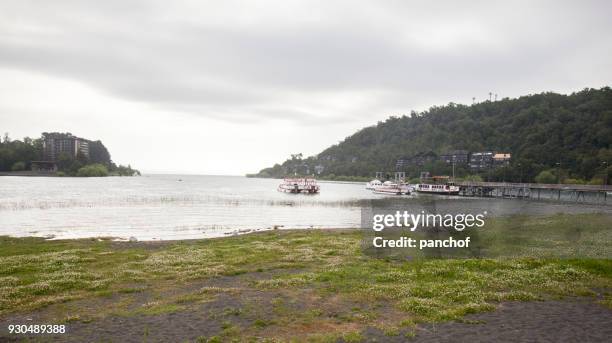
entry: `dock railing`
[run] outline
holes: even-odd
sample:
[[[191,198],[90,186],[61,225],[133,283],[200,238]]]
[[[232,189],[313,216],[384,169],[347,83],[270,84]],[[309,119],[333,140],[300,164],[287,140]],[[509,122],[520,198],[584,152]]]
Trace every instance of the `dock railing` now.
[[[459,182],[455,182],[456,185],[466,187],[492,187],[496,188],[500,187],[513,188],[546,189],[555,190],[587,191],[596,192],[612,192],[612,185],[590,185],[568,184],[551,184],[529,183],[520,183],[498,182],[486,182],[464,181]]]

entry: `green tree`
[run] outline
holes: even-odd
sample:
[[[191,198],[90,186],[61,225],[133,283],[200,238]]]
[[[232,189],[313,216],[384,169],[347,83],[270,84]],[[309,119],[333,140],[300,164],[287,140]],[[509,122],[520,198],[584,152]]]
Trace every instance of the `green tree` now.
[[[11,168],[12,171],[21,171],[25,170],[26,166],[25,162],[19,161],[14,163]]]
[[[482,182],[483,180],[481,176],[479,175],[476,174],[472,175],[468,175],[463,178],[465,181]]]
[[[84,164],[78,160],[72,160],[72,161],[67,169],[68,170],[64,169],[64,171],[66,171],[71,175],[73,176],[77,174],[80,169],[84,166]]]
[[[120,165],[115,169],[115,173],[120,176],[130,176],[141,175],[139,171],[131,168],[131,165],[126,166]]]
[[[42,152],[42,144],[40,140],[34,140],[26,136],[23,140],[12,140],[6,133],[4,139],[0,143],[0,171],[10,171],[15,163],[20,162],[24,162],[24,170],[30,169],[30,161],[40,159]]]
[[[88,158],[83,152],[79,150],[76,155],[76,156],[75,160],[84,165],[88,164],[90,162]]]
[[[76,176],[83,177],[101,177],[108,176],[108,172],[107,167],[101,164],[92,164],[83,167],[79,169],[76,175]]]
[[[97,140],[98,141],[91,141],[89,144],[89,161],[92,163],[97,163],[105,165],[107,168],[111,167],[112,162],[110,154],[106,148],[101,141]]]
[[[536,183],[551,184],[552,184],[556,183],[557,179],[553,173],[547,170],[543,170],[545,171],[540,172],[535,178]]]
[[[74,161],[72,157],[68,154],[64,152],[63,152],[58,155],[57,160],[56,162],[59,170],[64,171],[68,171],[73,163]]]

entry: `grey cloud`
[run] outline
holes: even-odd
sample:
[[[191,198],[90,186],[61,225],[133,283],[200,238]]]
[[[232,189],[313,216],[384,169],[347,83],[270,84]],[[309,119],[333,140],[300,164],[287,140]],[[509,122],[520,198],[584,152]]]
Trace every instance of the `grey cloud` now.
[[[525,83],[535,82],[543,87],[563,89],[577,84],[611,79],[610,62],[600,56],[609,56],[612,48],[607,37],[612,26],[603,14],[611,8],[604,2],[587,2],[578,7],[555,2],[530,8],[527,1],[508,13],[487,2],[471,3],[466,10],[456,8],[457,18],[444,8],[457,6],[450,2],[424,8],[404,2],[382,4],[378,2],[355,4],[351,2],[332,8],[318,21],[293,25],[290,21],[232,25],[235,18],[224,10],[225,18],[216,18],[208,12],[220,10],[201,5],[202,21],[167,19],[163,6],[172,6],[166,2],[150,5],[146,2],[103,1],[90,3],[85,7],[82,2],[53,2],[53,7],[39,3],[0,4],[4,24],[0,24],[0,67],[31,70],[74,79],[118,97],[155,104],[165,108],[226,120],[259,121],[284,118],[306,123],[316,122],[325,114],[329,120],[344,120],[352,115],[367,117],[369,111],[385,110],[391,104],[406,107],[406,112],[434,93],[437,100],[456,97],[471,98],[472,94],[496,87],[504,87],[510,92],[524,92]],[[448,42],[449,48],[429,47],[415,40],[421,37],[425,43],[438,21],[420,16],[422,12],[434,16],[439,13],[450,26],[457,25],[457,31],[469,20],[481,23],[484,42],[463,36]],[[349,113],[337,113],[332,108],[322,110],[314,98],[322,93],[331,98],[339,92],[394,94],[389,98],[382,95],[372,106]],[[571,68],[588,73],[593,79],[575,81],[559,76]],[[265,10],[252,13],[253,18],[267,15]],[[516,20],[515,25],[502,22]],[[564,21],[569,16],[575,21]]]

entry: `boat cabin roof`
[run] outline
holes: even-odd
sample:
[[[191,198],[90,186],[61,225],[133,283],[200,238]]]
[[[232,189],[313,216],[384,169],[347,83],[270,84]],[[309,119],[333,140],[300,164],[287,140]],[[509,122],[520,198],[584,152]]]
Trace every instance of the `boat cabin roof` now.
[[[450,181],[450,177],[448,176],[433,176],[425,178],[422,179],[422,183],[442,184],[454,185],[454,181]]]

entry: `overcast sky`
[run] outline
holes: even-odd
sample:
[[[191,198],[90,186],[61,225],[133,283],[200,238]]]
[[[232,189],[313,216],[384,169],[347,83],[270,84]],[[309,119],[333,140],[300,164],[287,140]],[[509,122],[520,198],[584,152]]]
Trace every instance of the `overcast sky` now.
[[[246,174],[282,161],[292,153],[315,154],[358,130],[391,116],[450,102],[469,103],[486,99],[490,91],[504,98],[548,91],[567,93],[585,88],[610,85],[612,78],[612,5],[603,1],[286,1],[43,1],[0,1],[0,130],[14,138],[37,137],[44,131],[66,131],[85,138],[103,140],[117,163],[129,163],[146,172],[176,172],[210,174]]]

